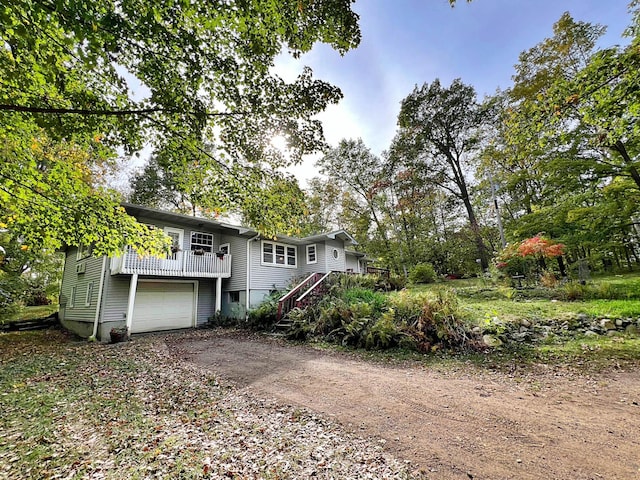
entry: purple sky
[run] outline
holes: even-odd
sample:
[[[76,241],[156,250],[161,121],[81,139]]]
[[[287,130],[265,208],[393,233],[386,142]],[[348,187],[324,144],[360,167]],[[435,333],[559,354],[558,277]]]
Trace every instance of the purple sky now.
[[[552,26],[566,10],[576,19],[608,26],[607,34],[599,44],[606,46],[625,43],[620,34],[630,22],[626,0],[473,0],[470,4],[461,0],[452,10],[446,0],[358,0],[353,6],[360,16],[362,39],[360,46],[343,57],[324,45],[318,46],[299,60],[280,58],[275,69],[286,79],[296,75],[305,64],[313,68],[315,76],[339,86],[345,97],[339,105],[331,107],[321,115],[327,139],[334,146],[341,138],[360,137],[378,155],[388,147],[395,131],[400,102],[414,87],[439,78],[445,86],[458,76],[466,83],[474,86],[480,98],[500,88],[509,88],[519,53],[532,47],[552,34]],[[302,180],[315,175],[313,167],[314,159],[309,159],[302,165],[291,170]]]

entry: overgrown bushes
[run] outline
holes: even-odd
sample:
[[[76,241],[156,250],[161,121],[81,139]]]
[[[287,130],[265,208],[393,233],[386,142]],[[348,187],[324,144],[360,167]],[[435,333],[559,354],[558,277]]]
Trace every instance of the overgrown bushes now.
[[[422,284],[431,283],[435,282],[436,278],[436,273],[434,268],[431,264],[425,263],[420,263],[414,267],[411,271],[409,275],[409,279],[412,283],[417,284]]]
[[[328,286],[328,293],[316,304],[305,309],[295,309],[288,314],[289,321],[284,332],[288,338],[324,341],[357,348],[380,349],[399,347],[428,352],[442,348],[454,350],[480,349],[482,345],[459,315],[457,301],[454,293],[447,290],[432,294],[427,293],[413,294],[404,291],[393,294],[387,294],[374,290],[381,287],[378,280],[364,276],[344,276],[335,276]],[[264,329],[273,324],[270,320],[275,311],[272,303],[268,302],[250,313],[251,326]]]

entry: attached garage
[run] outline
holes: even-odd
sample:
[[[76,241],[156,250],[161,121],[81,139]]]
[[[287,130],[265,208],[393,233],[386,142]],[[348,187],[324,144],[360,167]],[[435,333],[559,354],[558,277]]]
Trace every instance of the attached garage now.
[[[182,282],[138,281],[131,326],[131,332],[135,333],[186,328],[195,326],[197,282]]]

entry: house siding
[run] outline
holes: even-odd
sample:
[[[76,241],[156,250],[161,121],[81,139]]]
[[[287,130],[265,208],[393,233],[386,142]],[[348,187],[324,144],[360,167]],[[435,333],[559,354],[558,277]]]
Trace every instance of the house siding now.
[[[344,243],[340,241],[336,240],[328,240],[325,245],[324,254],[325,258],[326,272],[331,271],[346,271],[345,255],[344,248]],[[338,249],[338,257],[336,260],[333,255],[333,250]]]
[[[76,260],[77,248],[73,247],[68,247],[66,254],[63,275],[63,279],[59,299],[61,316],[60,317],[62,321],[86,322],[93,323],[95,319],[100,280],[100,276],[102,269],[103,258],[90,256],[80,261]],[[87,291],[90,283],[93,283],[93,288],[90,299],[89,306],[85,305],[86,301]],[[76,266],[79,264],[84,264],[85,272],[80,274],[76,273]],[[72,288],[76,287],[75,301],[73,307],[71,303]]]
[[[262,245],[262,241],[251,242],[251,259],[250,286],[251,290],[266,290],[267,292],[274,289],[278,290],[287,288],[290,284],[292,279],[300,275],[300,270],[297,268],[288,268],[279,266],[263,265],[261,261]],[[297,249],[297,265],[300,266],[301,259],[300,256],[300,249]]]
[[[345,265],[347,270],[351,269],[353,272],[357,273],[361,273],[360,265],[359,262],[359,258],[353,255],[346,255],[345,253]]]
[[[307,264],[307,254],[306,245],[300,246],[298,251],[299,255],[300,273],[306,276],[310,275],[312,273],[326,273],[325,252],[325,246],[324,242],[315,242],[312,244],[316,245],[316,256],[317,262],[313,264]]]
[[[213,248],[214,251],[218,250],[220,245],[228,242],[222,240],[223,235],[214,229],[203,227],[199,228],[188,226],[178,223],[168,222],[164,222],[157,219],[153,219],[144,217],[141,217],[137,220],[142,223],[155,226],[158,228],[163,229],[167,227],[183,230],[183,242],[181,248],[186,251],[191,249],[190,241],[192,232],[201,232],[213,234],[213,239],[214,243]]]
[[[104,300],[101,315],[101,323],[117,322],[123,324],[126,322],[126,317],[128,302],[128,298],[131,276],[116,276],[108,275],[105,281],[103,297]]]
[[[216,280],[206,279],[201,279],[199,282],[198,291],[196,323],[199,326],[205,325],[210,317],[212,317],[215,313],[215,286]]]
[[[232,273],[231,277],[227,279],[223,279],[223,291],[246,291],[247,242],[248,238],[223,234],[221,237],[221,244],[229,243],[229,252],[232,256]]]

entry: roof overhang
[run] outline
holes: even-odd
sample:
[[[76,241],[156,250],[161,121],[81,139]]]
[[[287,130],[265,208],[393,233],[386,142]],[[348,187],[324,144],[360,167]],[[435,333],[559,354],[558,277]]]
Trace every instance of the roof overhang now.
[[[160,210],[144,206],[126,203],[121,204],[128,214],[138,218],[143,217],[151,219],[160,220],[169,223],[177,223],[195,228],[204,228],[215,229],[243,235],[249,234],[254,235],[258,233],[254,230],[245,227],[232,225],[214,220],[200,217],[196,217],[177,213]]]
[[[339,230],[317,235],[306,237],[302,239],[305,243],[309,243],[315,241],[325,240],[327,239],[336,240],[340,240],[351,245],[358,245],[358,243],[349,233],[344,230]]]

